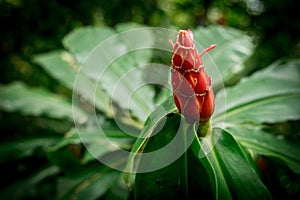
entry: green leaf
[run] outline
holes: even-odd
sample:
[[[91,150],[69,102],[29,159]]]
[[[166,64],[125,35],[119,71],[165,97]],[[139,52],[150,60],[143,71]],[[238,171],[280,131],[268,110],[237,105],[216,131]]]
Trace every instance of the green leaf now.
[[[79,69],[79,67],[76,62],[76,61],[71,54],[66,51],[62,50],[56,50],[58,51],[54,51],[36,55],[34,57],[34,61],[40,65],[47,73],[57,80],[66,87],[71,90],[73,89],[74,82],[76,77],[76,75]]]
[[[256,153],[267,156],[274,157],[283,161],[284,161],[287,166],[296,173],[300,173],[300,142],[292,142],[287,140],[281,139],[272,134],[262,130],[260,126],[250,125],[228,125],[225,129],[248,149]]]
[[[119,172],[109,168],[97,162],[86,166],[84,170],[81,170],[73,174],[63,177],[58,180],[57,191],[58,189],[58,199],[88,199],[90,200],[97,199],[105,193],[113,184],[119,176],[120,174]]]
[[[141,122],[144,122],[148,115],[153,109],[153,104],[154,90],[143,81],[143,65],[149,63],[152,53],[151,46],[153,38],[151,32],[146,29],[139,29],[137,34],[135,30],[119,33],[107,28],[88,27],[75,30],[64,39],[64,44],[75,56],[81,65],[81,72],[97,82],[99,87],[106,90],[112,100],[118,104],[122,108],[126,111],[130,110]]]
[[[208,169],[215,172],[216,188],[216,199],[256,199],[258,195],[261,199],[271,199],[270,195],[268,191],[260,179],[256,171],[253,167],[254,165],[245,153],[246,152],[235,140],[227,131],[218,128],[214,128],[211,134],[205,139],[198,142],[200,146],[203,151],[199,151],[198,155],[200,160],[206,155],[208,159],[212,169]],[[205,163],[206,167],[208,162]]]
[[[95,159],[100,158],[105,155],[111,152],[116,151],[120,149],[124,149],[128,150],[132,146],[133,140],[134,138],[129,135],[128,135],[120,130],[117,126],[113,127],[101,127],[102,130],[104,134],[105,135],[99,134],[99,130],[80,129],[79,128],[75,134],[78,135],[79,133],[80,140],[85,146],[88,150],[84,155],[81,162],[86,163]]]
[[[280,121],[300,119],[300,60],[287,62],[281,61],[276,62],[266,69],[257,72],[251,76],[243,79],[240,83],[233,87],[226,88],[226,92],[222,92],[216,96],[216,109],[213,118],[214,123],[220,122],[226,115],[226,121],[234,124],[245,122],[263,123],[264,122],[272,123]],[[222,106],[224,103],[226,97],[226,106]]]
[[[132,176],[131,172],[132,172],[136,169],[138,162],[135,162],[135,158],[139,152],[143,149],[149,138],[155,129],[166,115],[175,111],[176,109],[175,105],[173,101],[173,96],[171,96],[166,100],[152,112],[146,121],[144,127],[133,145],[129,156],[127,162],[124,175],[123,175],[125,182],[128,187],[131,187]]]
[[[82,73],[78,73],[79,71],[79,66],[76,60],[73,55],[66,51],[62,50],[57,50],[59,51],[54,51],[42,54],[36,55],[33,60],[40,65],[44,69],[54,78],[66,87],[81,96],[81,98],[85,98],[91,105],[95,105],[99,110],[104,112],[109,115],[111,115],[111,112],[109,104],[109,98],[108,94],[99,88],[96,88],[97,83],[86,76]],[[75,80],[76,81],[81,83],[76,84]]]
[[[70,33],[63,39],[63,43],[65,47],[71,51],[75,56],[77,61],[81,64],[84,62],[87,57],[96,46],[105,40],[110,37],[115,33],[111,28],[107,27],[97,28],[99,27],[95,27],[89,26],[91,27],[87,27],[79,28],[74,30]]]
[[[121,32],[134,29],[146,27],[142,25],[134,22],[124,22],[126,23],[122,23],[116,24],[116,28],[117,32]]]
[[[20,82],[15,82],[8,85],[0,85],[0,108],[6,111],[11,112],[15,112],[17,111],[27,115],[38,116],[42,115],[47,116],[53,118],[62,119],[66,119],[73,122],[72,104],[61,96],[51,93],[45,89],[39,88],[31,88],[27,86]],[[84,112],[80,109],[76,107],[73,107],[73,111],[80,114],[76,115],[80,118],[75,118],[76,121],[86,121],[87,118]]]
[[[143,149],[143,153],[140,157],[139,164],[138,168],[143,168],[146,164],[148,168],[155,167],[161,163],[167,162],[176,152],[174,151],[182,151],[182,155],[178,159],[174,160],[166,166],[163,166],[157,170],[146,172],[136,174],[134,189],[134,195],[135,199],[151,199],[159,197],[162,199],[170,199],[187,198],[188,196],[187,175],[188,177],[187,166],[187,160],[183,145],[186,137],[188,133],[183,129],[179,128],[181,121],[181,116],[177,114],[166,118],[166,121],[161,130],[153,136],[149,138],[149,140]],[[177,134],[181,134],[176,148],[171,151],[167,150],[163,151],[157,156],[153,159],[149,159],[149,157],[145,156],[144,157],[145,153],[150,153],[159,149],[165,148],[166,145],[173,141]]]
[[[188,155],[188,184],[190,196],[194,196],[198,193],[199,194],[200,193],[203,198],[208,199],[214,199],[215,194],[219,191],[216,188],[217,181],[217,177],[213,168],[207,156],[203,156],[199,157],[200,153],[204,155],[202,147],[199,139],[196,132],[194,132],[195,136],[193,142],[189,148],[187,153]],[[223,197],[226,197],[227,193],[224,193]]]
[[[222,79],[217,78],[220,73],[225,83],[229,83],[235,81],[240,73],[245,69],[244,63],[247,58],[252,54],[253,50],[253,45],[251,37],[250,37],[243,32],[239,30],[233,28],[221,26],[210,26],[206,28],[200,27],[193,31],[196,42],[200,44],[202,49],[207,47],[212,44],[216,44],[217,48],[213,50],[208,53],[217,67],[216,70],[209,59],[207,55],[203,55],[203,60],[205,68],[208,73],[212,78],[213,86],[216,88],[220,88],[223,84]],[[198,51],[201,52],[201,49],[198,48]]]
[[[81,149],[80,146],[72,145],[68,145],[70,146],[53,151],[50,149],[47,153],[47,159],[51,164],[59,167],[61,172],[65,175],[73,174],[73,173],[83,169],[79,159]]]
[[[119,176],[117,183],[114,183],[109,189],[109,191],[105,193],[104,197],[103,197],[100,199],[107,200],[128,200],[130,195],[130,192],[126,186],[122,178],[120,177]]]
[[[84,144],[88,151],[85,151],[81,162],[84,163],[100,158],[108,153],[115,151],[119,149],[130,149],[132,145],[134,137],[130,136],[136,134],[137,130],[133,127],[123,125],[120,128],[114,121],[107,119],[99,121],[99,126],[93,126],[93,124],[89,123],[83,126],[71,129],[62,140],[50,149],[52,151],[56,151],[70,144]]]
[[[133,115],[138,118],[140,122],[144,122],[148,116],[150,112],[154,110],[154,104],[153,100],[154,96],[154,92],[153,88],[146,84],[143,79],[144,69],[137,66],[139,66],[137,62],[141,62],[141,60],[148,62],[147,57],[141,55],[137,55],[141,51],[137,52],[129,53],[119,58],[112,63],[103,74],[102,78],[100,81],[100,83],[103,87],[110,95],[115,102],[125,110],[129,110],[132,111]],[[137,57],[140,59],[134,59],[129,57]]]
[[[223,199],[232,199],[230,192],[229,186],[227,185],[225,175],[224,177],[222,173],[222,169],[215,163],[217,162],[216,158],[209,157],[205,152],[206,143],[201,143],[198,137],[195,138],[190,148],[189,157],[190,155],[189,162],[189,170],[190,178],[189,176],[190,186],[189,184],[190,192],[193,194],[197,193],[197,191],[202,191],[206,199],[211,199],[212,194],[218,200],[220,196]]]
[[[29,138],[11,141],[0,144],[0,156],[1,158],[0,163],[2,163],[17,159],[18,159],[32,155],[36,149],[41,147],[41,148],[45,149],[45,150],[54,145],[62,138],[54,137],[36,137],[34,138]]]

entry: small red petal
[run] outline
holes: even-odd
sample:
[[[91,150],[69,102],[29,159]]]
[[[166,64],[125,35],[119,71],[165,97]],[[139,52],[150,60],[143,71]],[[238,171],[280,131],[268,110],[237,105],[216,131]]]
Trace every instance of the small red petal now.
[[[215,104],[214,99],[214,95],[212,90],[209,90],[206,95],[205,95],[203,104],[202,105],[202,109],[200,113],[200,122],[205,122],[209,120],[214,111]]]
[[[192,123],[200,120],[199,106],[200,108],[199,102],[198,102],[196,97],[194,96],[192,97],[190,97],[186,103],[184,108],[183,109],[182,113],[185,117],[187,121],[187,122]]]
[[[181,45],[185,47],[192,47],[192,46],[194,42],[193,40],[193,36],[191,35],[190,31],[180,30],[179,33],[177,40],[177,42]]]
[[[178,99],[176,94],[173,93],[174,101],[175,104],[180,113],[181,113],[181,108],[180,103]]]
[[[198,94],[203,94],[207,89],[209,85],[208,86],[208,81],[209,77],[207,75],[204,70],[200,70],[200,72],[195,75],[195,79],[197,80],[197,83],[194,88],[195,88],[195,93]]]

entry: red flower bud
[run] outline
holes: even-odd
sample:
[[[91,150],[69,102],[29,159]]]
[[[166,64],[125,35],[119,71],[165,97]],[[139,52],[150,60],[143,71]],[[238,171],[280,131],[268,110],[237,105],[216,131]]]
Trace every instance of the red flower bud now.
[[[198,121],[201,123],[207,122],[210,118],[213,113],[214,109],[214,96],[211,84],[211,79],[204,70],[204,66],[200,57],[205,53],[216,47],[215,45],[211,45],[199,54],[194,44],[193,34],[191,30],[180,30],[175,44],[173,44],[171,40],[170,43],[173,49],[172,64],[172,70],[171,79],[173,91],[174,101],[180,113],[182,113],[185,117],[187,122],[192,123]]]

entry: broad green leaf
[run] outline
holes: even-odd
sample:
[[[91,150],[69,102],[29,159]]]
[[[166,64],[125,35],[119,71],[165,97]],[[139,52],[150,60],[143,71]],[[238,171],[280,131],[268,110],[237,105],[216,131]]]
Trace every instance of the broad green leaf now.
[[[126,186],[121,176],[120,176],[117,181],[117,183],[114,183],[105,194],[101,199],[106,200],[128,200],[130,195],[130,192]]]
[[[76,61],[72,54],[66,51],[62,50],[57,50],[59,51],[55,51],[37,55],[34,58],[35,62],[37,63],[44,69],[54,78],[64,85],[66,87],[81,96],[81,98],[85,98],[91,105],[95,105],[99,110],[104,112],[109,115],[111,115],[111,112],[109,104],[109,98],[108,94],[99,88],[96,88],[97,83],[86,76],[82,73],[78,73],[79,69],[79,66]],[[75,85],[75,81],[79,81],[81,82]]]
[[[108,153],[119,150],[120,149],[129,150],[132,145],[134,137],[129,136],[134,133],[127,133],[123,132],[116,124],[115,127],[111,126],[109,127],[101,126],[101,130],[104,134],[99,134],[99,130],[79,129],[77,129],[75,134],[80,136],[80,140],[85,146],[88,150],[84,155],[81,162],[85,163],[91,160],[95,159],[100,158]]]
[[[138,163],[135,163],[135,158],[138,154],[138,152],[142,151],[142,150],[146,144],[149,138],[155,129],[166,115],[175,111],[176,109],[172,96],[171,96],[166,100],[152,112],[146,121],[144,127],[132,147],[130,155],[127,162],[124,175],[124,179],[129,188],[131,184],[131,178],[132,174],[129,172],[133,172],[136,168]]]
[[[105,193],[114,183],[120,174],[119,172],[109,168],[97,162],[98,163],[93,163],[89,165],[85,166],[85,169],[61,178],[58,181],[57,189],[58,191],[58,199],[88,199],[90,200],[97,199]]]
[[[149,63],[152,53],[152,49],[146,49],[150,47],[153,39],[150,31],[143,29],[139,29],[138,32],[132,31],[127,31],[119,33],[107,28],[102,28],[90,27],[78,29],[69,34],[64,40],[64,46],[73,53],[81,65],[81,72],[96,81],[101,89],[105,89],[113,101],[126,111],[130,110],[141,122],[144,122],[150,111],[153,111],[153,102],[154,92],[152,88],[144,82],[142,77],[143,71],[143,65]]]
[[[207,156],[204,150],[204,143],[201,143],[199,138],[195,137],[190,149],[189,156],[190,156],[189,161],[190,176],[189,180],[191,185],[189,186],[192,193],[194,193],[200,190],[204,190],[205,198],[211,199],[211,194],[216,198],[214,199],[219,199],[220,196],[223,199],[232,199],[230,192],[229,186],[227,185],[225,176],[222,174],[222,170],[216,163],[216,158],[211,157]],[[203,171],[198,170],[202,169]]]
[[[74,82],[76,77],[76,75],[79,69],[79,67],[76,62],[76,61],[71,54],[66,51],[62,50],[56,50],[58,51],[54,51],[36,55],[34,57],[34,61],[40,65],[47,73],[57,80],[66,87],[71,90],[73,89]]]
[[[244,122],[265,122],[272,123],[280,121],[300,119],[300,104],[299,106],[300,99],[300,92],[297,94],[284,94],[281,96],[273,96],[256,102],[252,102],[248,104],[238,108],[239,109],[229,111],[226,116],[226,121],[231,122],[237,123]]]
[[[82,159],[82,163],[86,163],[92,160],[94,160],[103,156],[110,152],[120,149],[124,149],[128,150],[131,146],[134,138],[130,135],[135,135],[137,131],[134,127],[124,126],[120,127],[115,123],[111,120],[105,119],[107,120],[100,121],[98,126],[93,127],[93,125],[89,124],[85,125],[81,127],[73,128],[67,133],[64,139],[51,148],[51,151],[55,151],[66,146],[70,144],[84,144],[88,151],[85,151]]]
[[[72,52],[75,56],[77,61],[81,64],[84,62],[87,57],[95,47],[105,40],[110,37],[115,33],[111,28],[107,27],[101,27],[103,28],[89,26],[91,27],[87,27],[79,28],[74,30],[65,37],[62,42],[63,42],[64,46]]]
[[[15,82],[8,85],[0,85],[0,108],[6,111],[13,112],[17,111],[27,115],[38,116],[42,115],[47,116],[53,118],[62,119],[66,119],[73,122],[73,114],[72,110],[77,113],[79,118],[75,118],[75,120],[83,122],[87,120],[86,114],[80,109],[76,107],[72,107],[71,103],[61,96],[51,93],[45,89],[39,88],[31,88],[27,86],[20,82]]]
[[[201,194],[201,198],[206,199],[214,199],[215,196],[219,196],[215,194],[220,192],[216,187],[217,182],[217,178],[222,178],[216,176],[215,172],[207,156],[199,156],[200,154],[204,155],[199,139],[195,130],[192,132],[195,136],[193,141],[187,152],[188,158],[188,187],[189,193],[191,197],[196,196]],[[228,194],[227,190],[226,192],[221,195],[225,199]]]
[[[274,157],[283,161],[284,161],[287,166],[296,173],[300,173],[300,143],[299,143],[277,138],[276,136],[261,129],[261,127],[253,125],[228,125],[225,129],[248,149],[256,153],[267,156]]]
[[[80,153],[82,149],[79,145],[68,145],[70,146],[53,151],[50,148],[47,153],[47,159],[51,164],[59,167],[61,172],[62,173],[66,176],[67,176],[83,169],[83,167],[79,160],[80,156]]]
[[[107,70],[104,72],[100,83],[103,87],[110,95],[115,102],[125,110],[129,110],[132,111],[133,115],[138,118],[140,122],[144,122],[154,107],[154,101],[153,103],[154,94],[154,89],[144,82],[143,77],[145,70],[144,68],[139,68],[136,62],[142,60],[148,62],[147,57],[140,55],[135,55],[141,52],[139,51],[126,54],[126,55],[121,57],[114,61],[111,65],[107,66]],[[136,59],[133,59],[133,57],[139,57],[139,60]]]
[[[179,128],[181,121],[181,116],[177,114],[166,118],[166,121],[162,129],[158,131],[155,135],[150,137],[144,147],[142,153],[143,153],[140,157],[138,168],[143,168],[146,164],[148,168],[155,167],[161,163],[168,162],[169,158],[173,156],[177,151],[182,151],[182,155],[177,159],[170,163],[169,162],[167,166],[163,166],[157,170],[139,173],[136,174],[134,188],[134,199],[154,199],[158,197],[162,199],[186,199],[188,196],[188,184],[187,180],[188,176],[187,167],[187,160],[186,155],[184,152],[184,138],[188,133]],[[180,141],[172,151],[167,150],[162,152],[153,159],[148,159],[150,158],[144,155],[147,153],[151,153],[160,149],[165,148],[166,145],[173,141],[176,136],[176,134],[180,134]]]
[[[216,64],[218,71],[210,67],[211,64],[206,55],[203,56],[203,60],[206,70],[212,77],[213,86],[216,88],[220,88],[223,84],[221,79],[214,78],[219,76],[218,73],[222,73],[221,74],[225,83],[229,83],[236,80],[238,76],[245,68],[244,63],[247,58],[252,54],[253,49],[253,45],[251,37],[250,37],[243,32],[239,30],[233,28],[220,26],[210,26],[206,28],[200,27],[193,31],[196,44],[201,44],[201,49],[198,48],[199,53],[205,48],[212,44],[216,44],[218,47],[208,53],[212,58],[213,62]]]
[[[1,158],[0,163],[2,163],[13,160],[25,157],[32,155],[37,148],[41,148],[45,149],[45,150],[59,142],[61,138],[55,137],[37,137],[33,138],[28,138],[11,141],[0,144],[0,156]]]
[[[51,166],[49,167],[35,171],[32,175],[10,185],[0,192],[0,195],[1,199],[32,199],[31,195],[37,193],[39,183],[48,177],[50,177],[58,174],[59,172],[59,168],[55,166]]]
[[[116,28],[117,32],[121,32],[125,31],[139,28],[143,28],[144,26],[140,24],[133,22],[127,22],[123,23],[120,23],[116,25]]]
[[[287,62],[281,61],[276,62],[266,69],[257,72],[251,76],[243,79],[235,86],[226,89],[226,93],[223,92],[216,96],[216,109],[213,118],[213,122],[218,122],[223,119],[226,111],[226,121],[232,123],[252,122],[259,123],[267,122],[272,123],[280,121],[300,119],[300,60]],[[226,97],[226,106],[217,106],[224,104],[219,100],[222,100]]]
[[[260,178],[256,171],[253,167],[254,165],[248,158],[243,149],[227,131],[217,128],[213,128],[212,133],[203,140],[202,138],[200,144],[202,151],[199,151],[199,159],[201,160],[206,155],[208,159],[212,169],[209,169],[208,174],[211,170],[215,172],[216,180],[216,199],[256,199],[258,196],[263,199],[271,199],[269,192],[260,179]],[[207,166],[207,160],[205,166]]]

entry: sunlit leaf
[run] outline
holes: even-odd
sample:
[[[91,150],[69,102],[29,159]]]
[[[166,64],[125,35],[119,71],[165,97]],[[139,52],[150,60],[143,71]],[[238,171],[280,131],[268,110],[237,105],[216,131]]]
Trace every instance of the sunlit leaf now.
[[[146,26],[133,22],[123,22],[125,23],[120,23],[116,25],[116,30],[117,32],[121,32],[134,29],[141,28],[145,27]]]
[[[199,52],[205,48],[212,44],[216,44],[217,48],[213,50],[208,53],[217,67],[218,71],[210,67],[211,63],[208,59],[208,55],[203,55],[203,60],[206,70],[212,77],[213,86],[217,88],[221,87],[223,84],[221,79],[214,79],[214,77],[218,77],[218,73],[221,74],[224,82],[227,83],[235,81],[238,76],[245,68],[244,63],[247,58],[251,55],[254,47],[252,41],[251,37],[247,35],[243,32],[239,30],[233,28],[221,26],[210,26],[206,28],[202,27],[193,30],[195,41],[200,45],[202,49],[197,48]]]
[[[95,105],[99,110],[103,111],[110,116],[109,95],[100,88],[96,88],[96,82],[90,79],[82,73],[78,73],[80,68],[78,64],[73,55],[68,52],[63,50],[58,50],[60,51],[55,51],[37,55],[33,59],[54,78],[66,87],[88,101],[91,105]],[[76,80],[81,82],[79,84],[75,84]]]
[[[66,87],[72,90],[73,89],[73,85],[76,77],[77,72],[79,69],[78,64],[77,66],[76,61],[71,54],[66,51],[62,50],[56,50],[58,51],[54,51],[36,55],[34,57],[34,61],[40,65],[47,73],[56,79],[62,84]]]
[[[59,95],[51,93],[45,89],[39,88],[31,88],[20,82],[15,82],[8,85],[0,85],[0,108],[6,111],[13,112],[17,111],[27,115],[38,116],[42,115],[47,116],[53,118],[62,119],[66,119],[73,122],[73,114],[72,110],[77,113],[80,118],[74,120],[81,121],[85,121],[87,118],[85,113],[80,109],[76,107],[72,107],[71,102]]]
[[[218,122],[225,117],[227,122],[233,123],[235,124],[245,122],[253,122],[260,123],[265,122],[272,123],[280,121],[300,119],[300,60],[287,62],[280,61],[273,64],[266,69],[257,72],[251,76],[243,79],[240,83],[233,87],[226,88],[226,93],[220,93],[216,98],[216,104],[223,104],[222,100],[226,97],[226,106],[217,106],[213,118],[213,122]]]
[[[130,57],[137,53],[129,53],[119,58],[112,63],[103,74],[103,76],[100,83],[104,88],[111,96],[114,101],[125,110],[131,110],[134,115],[143,123],[154,107],[153,99],[154,97],[154,90],[148,85],[144,82],[143,78],[143,74],[144,68],[137,68],[137,63],[133,63],[138,60],[133,60]],[[148,57],[140,56],[140,60],[145,58],[146,61]]]
[[[75,30],[64,38],[64,46],[73,53],[81,65],[81,72],[97,82],[100,89],[105,89],[110,96],[110,98],[126,111],[132,111],[133,115],[143,122],[147,117],[149,113],[153,110],[153,104],[154,90],[145,83],[142,77],[143,65],[149,63],[151,56],[152,49],[147,49],[153,41],[151,32],[143,29],[139,29],[138,33],[127,31],[119,33],[108,28],[101,28],[89,27]],[[145,50],[141,48],[145,46]]]
[[[115,33],[112,29],[108,27],[104,27],[100,28],[90,26],[92,27],[87,27],[75,29],[64,38],[63,41],[64,46],[68,49],[76,56],[76,59],[81,65],[94,48],[106,39],[110,37]]]

